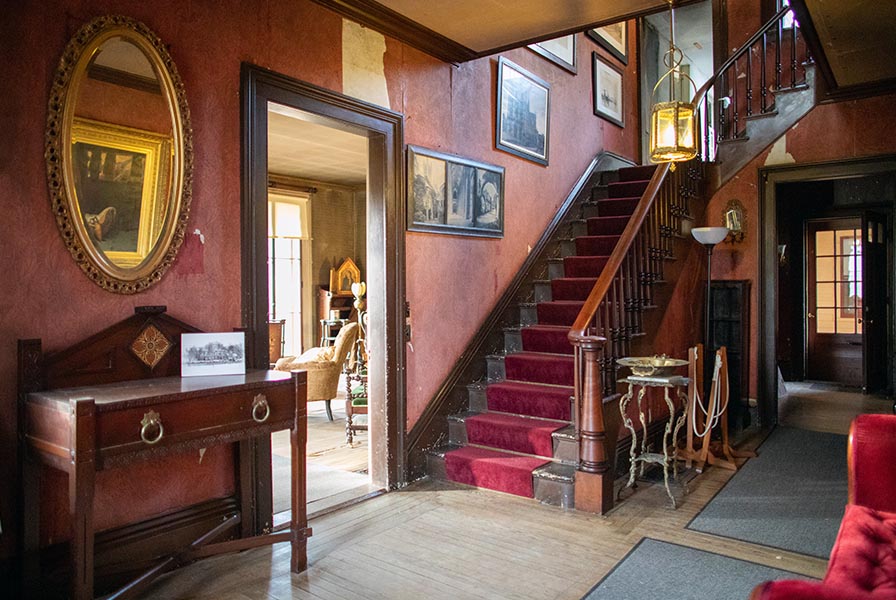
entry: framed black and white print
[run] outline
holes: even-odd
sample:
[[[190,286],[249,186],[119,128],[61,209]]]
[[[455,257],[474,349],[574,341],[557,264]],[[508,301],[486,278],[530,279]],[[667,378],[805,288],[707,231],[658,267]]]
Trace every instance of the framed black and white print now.
[[[502,57],[498,63],[497,106],[496,125],[496,147],[500,149],[543,165],[548,165],[549,128],[550,110],[550,85],[540,78]]]
[[[408,146],[408,198],[409,230],[486,237],[503,237],[504,171],[502,167],[415,146]]]
[[[529,45],[528,47],[538,54],[573,74],[577,73],[576,44],[577,35],[567,35],[562,37],[544,41]]]
[[[607,120],[619,126],[624,128],[623,97],[623,75],[621,70],[601,57],[597,52],[592,52],[593,72],[593,92],[594,114]]]
[[[586,35],[592,39],[608,51],[623,64],[627,64],[627,22],[624,21],[614,24],[597,28],[593,28],[586,31]]]

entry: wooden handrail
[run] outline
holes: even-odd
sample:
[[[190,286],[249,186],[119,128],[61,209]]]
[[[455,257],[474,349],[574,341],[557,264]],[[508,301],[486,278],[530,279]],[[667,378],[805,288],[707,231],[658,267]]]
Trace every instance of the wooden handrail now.
[[[574,349],[575,378],[574,382],[575,406],[574,423],[579,444],[579,456],[575,487],[575,504],[577,508],[602,514],[613,507],[613,482],[615,465],[611,464],[612,449],[607,447],[612,443],[614,447],[616,432],[606,427],[603,406],[600,361],[607,339],[590,330],[600,307],[612,292],[617,305],[620,301],[618,292],[625,284],[617,284],[620,273],[653,207],[671,168],[670,162],[658,165],[617,243],[571,328],[568,337]],[[785,6],[752,36],[695,92],[692,102],[697,109],[705,100],[708,92],[720,77],[760,40],[791,10]],[[615,365],[609,365],[607,369],[615,369]],[[604,328],[611,329],[609,321]],[[630,271],[627,275],[629,281],[632,276]]]

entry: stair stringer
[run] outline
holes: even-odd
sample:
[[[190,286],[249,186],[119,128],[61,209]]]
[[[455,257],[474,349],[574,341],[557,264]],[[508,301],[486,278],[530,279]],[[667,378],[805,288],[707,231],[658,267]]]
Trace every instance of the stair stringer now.
[[[816,67],[808,63],[805,67],[805,86],[798,89],[775,92],[775,112],[747,118],[746,138],[722,141],[718,145],[715,163],[707,165],[707,174],[710,190],[718,190],[752,160],[771,145],[816,106],[816,87],[815,83]]]

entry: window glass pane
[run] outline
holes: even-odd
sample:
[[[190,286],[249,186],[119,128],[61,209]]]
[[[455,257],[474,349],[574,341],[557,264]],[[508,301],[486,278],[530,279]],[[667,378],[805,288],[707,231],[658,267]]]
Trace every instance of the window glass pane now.
[[[835,248],[834,231],[818,231],[816,234],[816,256],[830,256],[835,254]]]
[[[822,282],[823,281],[831,282],[835,281],[836,272],[835,269],[835,265],[836,259],[833,257],[818,257],[816,260],[816,281]]]
[[[825,308],[816,310],[816,332],[819,333],[828,333],[826,334],[836,333],[836,309],[830,308]]]
[[[821,307],[832,308],[836,307],[835,283],[818,283],[816,286],[816,307]]]

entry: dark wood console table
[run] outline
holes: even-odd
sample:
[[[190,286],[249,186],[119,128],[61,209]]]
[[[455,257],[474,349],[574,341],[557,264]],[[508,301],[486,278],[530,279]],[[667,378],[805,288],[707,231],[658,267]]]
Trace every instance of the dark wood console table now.
[[[307,567],[306,548],[308,531],[305,515],[305,482],[306,412],[304,372],[249,371],[245,376],[172,377],[120,382],[89,387],[58,389],[28,394],[24,403],[25,439],[33,460],[26,460],[26,470],[35,470],[40,461],[69,474],[69,505],[72,518],[71,562],[74,574],[70,595],[78,600],[93,598],[93,489],[95,472],[170,453],[267,435],[276,430],[291,429],[292,459],[292,519],[289,531],[217,543],[209,543],[238,523],[238,513],[178,555],[170,557],[135,582],[142,588],[155,576],[183,562],[204,556],[288,540],[292,545],[292,570],[299,573]],[[121,591],[136,592],[134,583]],[[38,477],[34,472],[25,481]]]
[[[110,596],[120,599],[143,591],[158,575],[199,558],[279,542],[291,542],[291,571],[302,572],[307,566],[307,539],[311,534],[306,517],[306,442],[307,438],[306,373],[251,370],[244,375],[180,377],[180,334],[198,330],[165,314],[165,307],[137,307],[134,315],[72,346],[54,353],[43,353],[40,340],[19,340],[19,393],[20,522],[23,590],[27,596],[44,575],[40,570],[40,471],[45,465],[68,474],[68,511],[71,521],[69,596],[77,600],[94,598],[94,493],[96,472],[109,468],[127,469],[139,462],[220,444],[237,443],[236,501],[228,511],[206,525],[211,530],[194,540],[198,532],[164,548],[160,559],[134,554],[133,560],[152,567]],[[270,527],[259,527],[257,486],[263,475],[255,472],[250,445],[266,442],[272,431],[291,430],[291,528],[271,533]],[[131,560],[126,552],[117,558]]]

